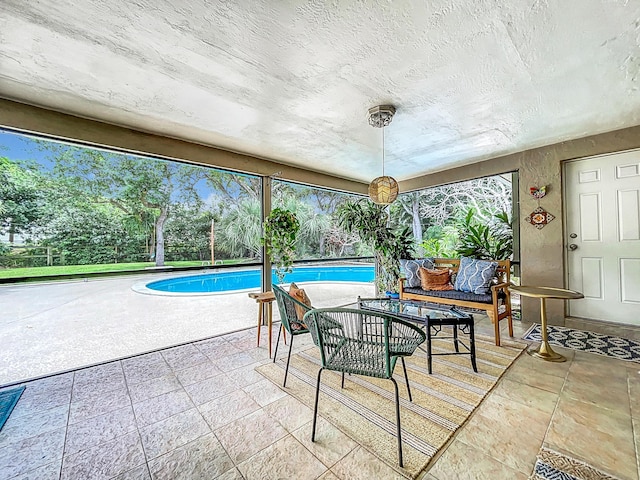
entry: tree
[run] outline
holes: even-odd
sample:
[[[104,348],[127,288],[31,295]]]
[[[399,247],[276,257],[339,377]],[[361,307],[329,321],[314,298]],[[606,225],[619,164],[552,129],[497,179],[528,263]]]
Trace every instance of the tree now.
[[[422,198],[420,204],[420,215],[429,219],[436,225],[445,225],[450,218],[458,211],[467,212],[470,207],[477,212],[478,220],[482,222],[487,222],[497,213],[501,211],[511,211],[511,183],[499,175],[439,186],[421,191]]]
[[[252,199],[260,202],[261,194],[261,181],[259,177],[237,174],[211,169],[204,170],[204,178],[207,184],[216,192],[215,199],[216,202],[222,202],[226,205],[237,205],[247,199]]]
[[[96,205],[84,205],[80,208],[76,208],[59,211],[46,226],[47,237],[43,239],[42,245],[53,246],[62,252],[66,263],[77,265],[82,265],[104,263],[115,263],[124,256],[125,258],[135,252],[135,245],[132,238],[126,235],[121,220],[121,213],[106,203]],[[131,261],[136,259],[126,258]]]
[[[297,236],[296,250],[298,254],[297,258],[303,257],[308,258],[316,255],[323,250],[323,243],[324,237],[331,225],[331,220],[330,216],[317,209],[310,203],[305,201],[305,197],[309,189],[304,189],[300,190],[290,190],[277,196],[275,204],[278,207],[294,213],[300,224],[300,230]]]
[[[435,225],[428,228],[420,246],[422,256],[441,258],[457,258],[459,255],[457,248],[459,244],[460,230],[454,225],[446,225],[443,227]]]
[[[350,233],[337,225],[332,225],[326,235],[326,243],[330,256],[342,257],[346,255],[359,255],[370,256],[374,254],[368,245],[364,245],[367,251],[360,248],[363,244],[357,233]]]
[[[39,184],[42,199],[40,207],[41,217],[33,229],[33,233],[41,245],[55,247],[64,254],[65,263],[77,264],[110,263],[118,261],[141,261],[139,246],[144,242],[144,234],[135,235],[127,231],[127,217],[119,208],[107,202],[94,202],[70,179],[51,176],[43,177]]]
[[[61,144],[53,144],[46,142],[44,148],[53,154],[54,172],[60,179],[73,182],[80,195],[85,195],[94,203],[108,203],[119,209],[131,220],[138,220],[140,225],[152,214],[154,222],[155,237],[152,243],[156,246],[153,254],[156,266],[163,266],[165,258],[164,244],[165,246],[164,228],[172,207],[181,202],[196,204],[200,201],[195,185],[205,177],[201,168],[173,162],[139,157]]]
[[[15,234],[28,233],[33,229],[41,215],[41,203],[42,199],[39,188],[40,180],[40,175],[35,166],[23,166],[4,157],[0,157],[0,234],[9,233],[9,242],[13,243]]]
[[[190,260],[197,259],[201,261],[210,258],[210,235],[211,221],[214,216],[212,212],[203,210],[198,206],[191,206],[183,204],[179,204],[172,208],[172,215],[168,218],[165,228],[165,234],[167,246],[171,248],[167,256],[172,260]]]
[[[392,204],[392,216],[396,222],[406,225],[411,224],[415,241],[418,245],[423,241],[424,231],[432,226],[443,226],[454,223],[465,215],[470,207],[477,212],[479,222],[489,222],[497,212],[511,211],[511,182],[500,175],[461,182],[433,187],[400,195],[397,201]]]
[[[216,223],[217,245],[231,257],[248,257],[253,258],[260,257],[262,249],[260,241],[262,233],[260,200],[255,198],[246,198],[226,209],[219,222]]]
[[[398,219],[401,223],[406,224],[410,223],[411,225],[413,235],[415,243],[421,243],[423,236],[423,223],[426,219],[420,214],[421,201],[424,196],[422,192],[410,192],[399,196],[398,200],[394,202],[393,207],[396,212],[395,216],[400,218]]]

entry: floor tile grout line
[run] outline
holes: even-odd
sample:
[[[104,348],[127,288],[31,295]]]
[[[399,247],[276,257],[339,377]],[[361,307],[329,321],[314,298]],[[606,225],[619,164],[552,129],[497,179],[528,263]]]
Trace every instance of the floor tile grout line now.
[[[547,438],[552,427],[555,416],[558,410],[561,396],[564,389],[567,383],[569,373],[571,366],[575,360],[575,356],[566,359],[570,363],[568,368],[566,370],[560,390],[556,394],[556,399],[553,411],[552,412],[546,429],[545,430],[539,450],[543,448],[545,444]],[[535,462],[534,467],[535,469]]]
[[[456,440],[470,447],[477,450],[483,455],[493,459],[510,469],[517,470],[501,461],[492,457],[481,450],[478,450],[475,445],[471,445],[459,438],[462,431],[472,420],[477,415],[482,416],[480,409],[480,405],[491,397],[497,391],[500,384],[504,382],[508,372],[525,354],[527,348],[523,348],[513,359],[511,363],[506,367],[504,371],[488,391],[484,395],[481,401],[469,415],[466,419],[450,436],[448,440],[443,447],[439,450],[426,467],[425,475],[431,471],[437,462],[454,443]]]
[[[355,446],[347,452],[335,462],[330,466],[328,466],[321,460],[303,443],[294,436],[293,432],[289,432],[283,424],[277,419],[273,417],[267,412],[264,413],[277,422],[288,432],[288,436],[290,436],[311,454],[315,458],[323,465],[328,469],[319,476],[325,475],[327,471],[331,471],[331,467],[332,468],[343,459],[356,450],[360,447],[366,450],[366,448],[357,442],[354,441]],[[293,398],[297,401],[299,401],[289,394],[285,388],[277,384],[275,386],[285,393],[289,397]],[[307,422],[294,430],[296,431],[300,431],[307,425],[311,424],[313,419],[313,418]],[[326,422],[330,424],[331,423],[319,414],[318,413],[319,418],[321,418]],[[271,444],[273,445],[283,439],[279,439]],[[281,398],[272,402],[268,405],[286,397],[281,397]],[[266,406],[265,404],[265,407],[261,407],[263,410]],[[310,347],[307,344],[306,348]]]
[[[241,471],[239,465],[243,463],[247,462],[257,455],[261,453],[265,450],[273,446],[279,442],[291,436],[292,440],[298,443],[306,450],[324,466],[325,466],[328,471],[330,467],[326,467],[326,464],[319,460],[315,454],[314,454],[288,430],[286,428],[280,421],[273,417],[266,411],[264,411],[264,406],[259,409],[263,410],[265,415],[267,415],[270,419],[275,421],[285,430],[286,434],[282,437],[277,439],[241,462],[236,465],[232,458],[232,462],[244,478],[244,476]],[[301,428],[312,422],[310,421],[299,428]],[[323,476],[326,472],[326,471],[322,473]]]
[[[268,448],[289,435],[293,436],[292,435],[281,422],[270,415],[265,409],[266,405],[265,406],[259,405],[259,409],[255,411],[263,411],[265,415],[266,415],[273,420],[275,420],[287,433],[288,434],[284,437],[275,441],[271,444],[265,447],[261,450]],[[236,463],[232,458],[232,462],[242,477],[245,478],[240,468],[240,464],[236,464]],[[247,459],[239,463],[243,463],[247,461],[254,456],[260,453],[260,450],[253,455]],[[245,387],[238,387],[237,390],[242,390],[243,392]],[[225,451],[229,457],[230,459],[231,457],[225,448]],[[228,425],[234,422],[230,422],[226,425]],[[269,405],[274,402],[270,402],[272,403],[266,404]],[[217,436],[216,434],[216,438],[219,440]],[[255,372],[255,368],[254,366],[254,370]],[[214,434],[215,436],[215,432],[214,430]],[[296,441],[295,437],[293,437]],[[223,448],[224,450],[224,445]]]
[[[591,467],[604,472],[611,470],[601,465],[595,465],[582,455],[577,454],[566,449],[561,446],[554,446],[546,447],[552,450],[556,450],[560,453],[576,459],[576,460],[590,465]],[[545,440],[553,424],[553,420],[565,387],[567,386],[572,366],[577,357],[575,356],[570,359],[571,366],[567,370],[564,381],[558,396],[558,400],[545,435]],[[614,410],[591,402],[579,399],[567,394],[565,398],[573,403],[589,405],[599,409],[614,413]],[[629,403],[629,419],[631,423],[631,432],[634,439],[634,431],[633,418],[631,412],[631,406]],[[637,442],[634,446],[634,451],[636,458],[636,466],[640,467]],[[629,398],[631,402],[631,397],[628,382],[627,385],[627,391]],[[623,361],[620,359],[613,359],[616,361]],[[627,372],[627,383],[629,378]],[[581,352],[587,354],[590,352]],[[544,447],[544,441],[542,447]]]
[[[457,441],[462,443],[468,447],[473,449],[479,452],[483,456],[492,460],[509,469],[524,475],[528,475],[528,473],[524,473],[516,467],[508,464],[503,461],[503,459],[499,459],[487,453],[486,451],[479,449],[477,445],[473,445],[463,440],[459,439]]]
[[[293,432],[290,432],[290,435],[299,443],[315,458],[323,465],[327,468],[328,472],[344,458],[353,452],[362,445],[354,441],[355,446],[347,452],[341,457],[329,466],[328,466],[318,458],[318,456],[314,454],[314,452],[307,448],[305,444],[298,440],[293,434]],[[312,423],[313,419],[312,419],[307,422],[295,430],[300,431],[308,425]],[[324,421],[330,423],[323,417],[322,417]],[[325,470],[321,476],[327,473]]]
[[[193,404],[195,409],[204,422],[207,426],[209,430],[227,456],[231,462],[233,466],[232,468],[237,469],[240,474],[244,477],[240,471],[239,467],[233,459],[218,436],[216,434],[214,429],[205,418],[200,409],[202,405],[198,405],[186,389],[185,386],[178,377],[178,382],[179,382],[183,390]],[[209,356],[204,352],[193,342],[195,347],[206,357],[213,362]],[[214,376],[224,375],[226,372],[221,372]],[[229,343],[226,339],[224,343]],[[175,372],[172,368],[172,370],[175,375]],[[227,472],[231,470],[230,468]],[[191,440],[195,441],[196,439]]]
[[[216,434],[214,428],[209,424],[199,408],[199,406],[196,406],[196,409],[211,432],[211,433],[227,456],[233,465],[232,470],[234,468],[238,470],[242,476],[242,474],[238,466],[229,453],[220,439]],[[232,469],[228,469],[226,472],[222,472],[222,474],[226,473]]]
[[[133,400],[131,396],[131,392],[129,386],[129,382],[126,373],[124,369],[124,365],[122,360],[119,361],[125,381],[125,385],[129,399],[129,401],[134,419],[136,430],[140,444],[144,457],[146,469],[150,479],[152,478],[149,465],[149,461],[140,430],[140,426],[138,420],[135,409],[133,405]]]
[[[76,373],[74,370],[72,380],[70,388],[69,401],[67,417],[67,423],[65,429],[65,436],[62,449],[62,456],[60,465],[60,469],[58,479],[62,480],[63,466],[64,468],[67,445],[67,440],[69,433],[69,428],[71,416],[71,406],[73,402],[73,389],[75,382]]]
[[[76,384],[76,373],[85,369],[77,369],[72,372],[72,380],[71,384],[68,388],[70,389],[70,396],[67,408],[67,419],[65,431],[65,438],[62,449],[62,454],[60,470],[58,476],[61,477],[62,473],[62,465],[64,457],[66,453],[66,441],[68,437],[68,431],[70,423],[70,408],[73,402],[73,391]],[[133,402],[130,389],[130,382],[125,374],[122,361],[118,361],[119,369],[122,375],[129,398],[129,403],[133,408]],[[136,418],[136,426],[139,438],[140,438],[139,423]],[[147,466],[147,470],[149,470],[147,457],[143,446],[143,451],[145,454],[145,458]],[[104,364],[113,363],[115,362],[107,362]],[[134,416],[135,419],[135,410],[133,410]],[[165,362],[167,360],[162,357]]]
[[[236,463],[233,459],[230,454],[224,446],[224,445],[220,440],[218,436],[216,435],[215,430],[207,421],[203,416],[205,422],[209,427],[212,433],[223,449],[231,461],[234,466],[238,471],[243,478],[245,478],[240,468],[240,464],[245,462],[254,456],[259,454],[261,451],[274,445],[278,442],[289,436],[290,436],[311,454],[314,458],[318,458],[303,444],[294,437],[292,433],[287,430],[286,426],[282,424],[279,420],[270,415],[265,409],[266,405],[263,406],[259,405],[260,408],[255,412],[261,411],[271,419],[277,422],[284,430],[288,434],[283,437],[276,440],[259,451],[253,454],[253,455],[239,463]],[[200,406],[196,405],[196,408],[202,417],[202,413],[200,410]],[[240,390],[244,391],[242,387],[237,387],[236,390]],[[326,465],[318,459],[322,465]],[[228,425],[234,422],[229,422]],[[268,405],[274,402],[270,402]],[[234,392],[230,392],[230,394]],[[325,471],[323,474],[327,472]]]
[[[45,433],[50,433],[60,429],[65,428],[65,440],[63,440],[62,449],[64,455],[64,446],[66,439],[66,431],[69,419],[69,406],[67,409],[67,422],[65,426],[43,432],[37,433],[21,439],[15,442],[10,442],[0,446],[0,451],[4,449],[8,449],[18,443],[20,443],[39,436]],[[34,412],[21,414],[10,418],[18,418],[21,420],[29,417],[36,416],[48,411],[64,406],[64,402],[63,404],[51,406],[42,410],[38,409]],[[55,458],[53,461],[37,465],[33,468],[28,469],[26,472],[21,472],[16,475],[14,475],[10,478],[14,478],[17,476],[25,474],[54,462]],[[28,382],[25,382],[18,385],[26,387]],[[62,455],[60,458],[60,470],[62,465]]]
[[[215,437],[222,447],[224,449],[217,436],[215,436],[215,433],[202,414],[198,406],[191,396],[186,390],[185,387],[180,380],[175,374],[175,371],[171,365],[167,361],[163,354],[161,355],[162,359],[168,366],[173,374],[180,385],[180,388],[185,394],[189,399],[193,406],[193,408],[189,408],[180,412],[175,413],[166,418],[169,418],[184,412],[188,410],[195,409],[205,423],[209,429],[210,433]],[[133,407],[133,401],[132,403],[132,407],[136,424],[136,425],[141,442],[142,449],[145,456],[146,465],[150,476],[151,477],[149,462],[150,461],[147,455],[146,449],[144,448],[144,444],[142,441],[142,436],[140,432],[140,427],[135,411]],[[160,458],[168,454],[175,449],[197,440],[209,434],[205,432],[205,434],[191,440],[185,444],[175,448],[158,456],[156,458]],[[179,391],[177,388],[176,390],[172,390],[172,392]],[[154,379],[149,379],[148,382]],[[157,396],[165,395],[161,394]],[[155,460],[155,458],[151,459],[151,460]],[[170,391],[166,393],[171,393]],[[155,398],[154,396],[150,398]],[[127,384],[128,387],[128,381]]]
[[[224,447],[221,441],[220,444],[231,461],[242,477],[245,478],[240,468],[240,464],[249,461],[253,457],[261,453],[261,451],[272,446],[286,438],[290,437],[299,444],[322,465],[327,468],[322,474],[323,476],[326,472],[330,470],[331,467],[327,467],[327,465],[323,462],[310,450],[301,442],[293,435],[293,433],[287,430],[286,426],[281,423],[278,419],[270,415],[265,409],[266,406],[271,404],[279,400],[279,399],[260,407],[257,411],[261,411],[270,418],[278,423],[284,430],[287,434],[283,437],[273,442],[254,454],[250,457],[237,464],[231,457],[228,452]],[[220,441],[213,428],[207,422],[213,433],[216,439]],[[289,396],[291,396],[278,385],[276,386],[283,391]],[[242,390],[244,391],[242,387],[239,387],[235,390]],[[345,456],[353,451],[353,449],[348,452]],[[307,425],[312,421],[310,421],[304,424]],[[198,411],[201,411],[197,405]],[[233,423],[232,421],[228,424]],[[304,425],[300,427],[301,429]],[[337,462],[333,464],[334,466]],[[353,448],[357,448],[357,446]]]

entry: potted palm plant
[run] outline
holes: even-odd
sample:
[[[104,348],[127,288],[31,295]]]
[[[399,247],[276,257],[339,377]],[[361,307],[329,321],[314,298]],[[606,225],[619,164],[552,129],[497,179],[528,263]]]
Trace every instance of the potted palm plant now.
[[[266,248],[266,252],[270,259],[279,282],[282,283],[286,274],[292,271],[297,234],[300,228],[300,224],[294,213],[288,210],[279,208],[274,208],[267,217],[264,223],[264,236],[260,241]]]
[[[385,207],[363,199],[357,201],[344,204],[339,207],[338,214],[340,224],[348,233],[357,233],[363,241],[373,248],[376,261],[376,288],[378,292],[384,292],[392,296],[398,292],[400,272],[400,258],[413,258],[413,245],[412,238],[409,228],[393,229],[388,225],[388,215]]]

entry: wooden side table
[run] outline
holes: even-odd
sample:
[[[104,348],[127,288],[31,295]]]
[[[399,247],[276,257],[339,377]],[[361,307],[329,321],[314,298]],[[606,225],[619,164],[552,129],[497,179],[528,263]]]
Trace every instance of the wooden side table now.
[[[546,299],[550,298],[567,300],[572,299],[579,299],[584,297],[583,293],[565,289],[549,287],[521,286],[511,286],[509,290],[520,295],[529,297],[540,298],[541,333],[542,337],[542,341],[538,348],[532,347],[526,351],[530,355],[547,361],[556,362],[562,362],[567,361],[565,357],[553,351],[548,341],[546,311]]]
[[[257,346],[260,347],[260,341],[261,327],[263,323],[263,305],[267,304],[267,320],[266,324],[268,329],[268,342],[269,358],[271,358],[272,340],[272,303],[275,299],[274,293],[270,291],[268,292],[256,292],[250,293],[247,295],[258,303],[258,321],[257,325],[258,329],[257,336]],[[285,344],[286,342],[286,336],[285,338]]]

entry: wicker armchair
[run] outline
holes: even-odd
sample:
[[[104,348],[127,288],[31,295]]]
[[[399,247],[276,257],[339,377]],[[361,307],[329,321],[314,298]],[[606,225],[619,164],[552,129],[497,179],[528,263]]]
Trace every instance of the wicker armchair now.
[[[286,384],[290,359],[295,336],[310,333],[304,324],[302,318],[311,308],[293,297],[280,287],[273,284],[273,290],[280,314],[282,325],[290,335],[290,341],[283,385],[286,388]],[[280,337],[283,328],[278,329],[278,336],[274,354],[273,361],[275,364]]]
[[[409,400],[412,400],[404,358],[413,354],[416,349],[426,338],[425,332],[417,326],[392,315],[379,312],[351,309],[334,308],[330,309],[313,309],[303,317],[316,343],[320,348],[322,368],[318,371],[312,432],[312,441],[315,441],[315,435],[321,375],[324,370],[332,370],[342,373],[344,387],[344,373],[388,379],[393,383],[395,392],[397,436],[399,465],[403,467],[399,396],[397,383],[393,377],[393,373],[398,357],[401,361],[405,376]]]

